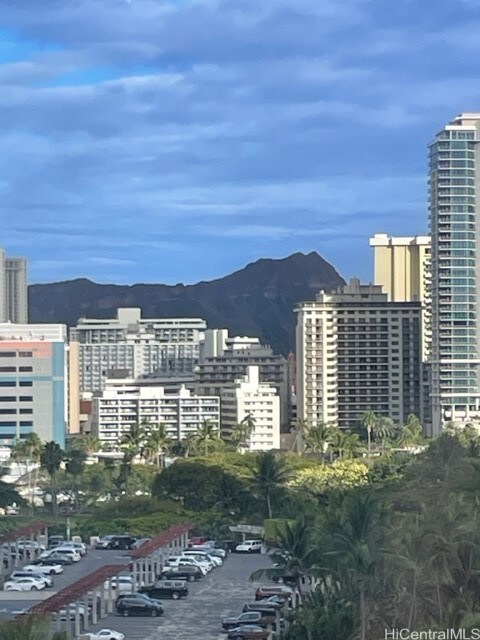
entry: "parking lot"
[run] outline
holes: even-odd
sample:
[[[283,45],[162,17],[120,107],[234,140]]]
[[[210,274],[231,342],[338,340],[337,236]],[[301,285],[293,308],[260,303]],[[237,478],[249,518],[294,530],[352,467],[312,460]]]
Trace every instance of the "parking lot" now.
[[[188,584],[190,592],[187,598],[179,600],[163,599],[165,614],[160,618],[138,617],[125,618],[114,615],[108,616],[90,630],[98,630],[102,628],[111,628],[124,633],[126,640],[210,640],[225,639],[225,635],[221,631],[221,618],[239,614],[244,603],[254,600],[255,585],[250,581],[250,575],[259,568],[272,566],[268,556],[255,554],[251,555],[230,554],[222,567],[217,568],[197,582]]]

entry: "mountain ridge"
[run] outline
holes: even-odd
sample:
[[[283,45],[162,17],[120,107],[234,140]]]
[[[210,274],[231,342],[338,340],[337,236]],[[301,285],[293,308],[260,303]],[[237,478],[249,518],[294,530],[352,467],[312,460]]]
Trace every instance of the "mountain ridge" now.
[[[223,277],[187,285],[180,283],[173,285],[142,283],[123,285],[97,283],[87,278],[80,278],[52,283],[29,285],[29,308],[30,322],[58,322],[73,326],[80,317],[103,318],[115,317],[117,308],[124,306],[137,306],[141,308],[143,317],[201,317],[207,321],[209,328],[229,328],[231,335],[246,335],[257,336],[284,355],[293,349],[295,317],[293,311],[295,304],[304,300],[312,300],[320,289],[331,291],[344,284],[344,280],[332,265],[325,260],[316,252],[305,254],[298,252],[281,259],[261,258]]]

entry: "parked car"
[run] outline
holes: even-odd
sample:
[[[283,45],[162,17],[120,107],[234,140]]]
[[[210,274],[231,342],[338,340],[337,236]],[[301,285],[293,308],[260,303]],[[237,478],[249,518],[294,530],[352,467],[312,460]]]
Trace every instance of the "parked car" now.
[[[162,571],[158,579],[174,579],[185,580],[189,582],[193,582],[202,578],[203,574],[201,570],[197,567],[192,565],[188,566],[184,565],[185,566],[169,567],[165,567]]]
[[[187,596],[189,592],[187,584],[184,580],[170,580],[166,579],[157,581],[152,585],[139,588],[139,592],[145,594],[151,598],[155,598],[168,597],[173,599],[177,599]]]
[[[59,546],[65,541],[64,536],[60,535],[53,535],[48,537],[48,543],[47,547],[48,549],[52,549],[57,546]]]
[[[49,556],[45,558],[41,558],[33,562],[32,564],[37,565],[44,565],[59,564],[65,566],[72,565],[74,562],[72,557],[68,555],[57,553],[52,552]]]
[[[141,615],[160,616],[164,613],[163,607],[160,601],[154,600],[143,594],[132,594],[118,599],[116,603],[116,609],[118,614],[125,616]]]
[[[83,543],[68,541],[67,541],[63,543],[59,546],[66,548],[72,548],[76,550],[82,557],[87,554],[87,546]]]
[[[261,540],[255,539],[250,540],[245,540],[243,543],[239,544],[234,548],[237,553],[261,553],[262,546],[263,544]]]
[[[194,545],[200,545],[204,544],[207,540],[208,538],[205,536],[193,536],[195,537],[191,537],[188,541],[188,546],[190,547]]]
[[[41,590],[45,588],[46,586],[45,582],[41,582],[32,577],[25,577],[15,580],[10,580],[4,583],[3,587],[4,591],[32,591]]]
[[[123,633],[109,629],[102,629],[96,632],[90,632],[84,633],[82,637],[88,638],[88,640],[124,640],[125,636]]]
[[[165,562],[166,566],[171,567],[196,566],[195,567],[199,568],[203,575],[206,575],[211,569],[211,564],[206,562],[199,562],[196,558],[192,557],[178,556],[170,556]]]
[[[145,543],[149,541],[150,541],[151,538],[141,538],[139,539],[138,539],[133,543],[131,547],[132,549],[136,549],[143,545]]]
[[[77,606],[74,604],[70,604],[69,606],[60,610],[57,614],[53,614],[53,619],[56,620],[58,615],[61,621],[75,621],[76,612],[78,611],[78,615],[80,619],[83,619],[85,615],[85,608],[82,604]]]
[[[212,546],[206,545],[195,545],[190,548],[190,550],[195,551],[202,551],[207,553],[213,557],[218,557],[223,560],[227,557],[227,552],[223,549]]]
[[[223,565],[223,560],[218,557],[214,557],[203,551],[187,550],[182,553],[182,556],[187,557],[193,557],[201,561],[209,562],[212,568],[217,567]]]
[[[60,564],[45,565],[39,564],[40,565],[33,564],[31,565],[24,566],[22,570],[25,572],[35,573],[45,575],[54,575],[59,574],[63,572],[63,566]]]
[[[134,581],[132,576],[126,575],[122,575],[118,576],[113,576],[111,579],[111,587],[119,593],[133,593],[135,589]],[[104,582],[104,588],[108,590],[109,584],[108,580]]]
[[[63,555],[68,556],[74,561],[72,562],[77,562],[81,560],[81,555],[74,549],[69,547],[65,547],[61,546],[62,547],[56,547],[52,550],[48,550],[40,554],[39,559],[43,559],[51,557],[52,554],[59,555],[59,554]]]
[[[229,617],[222,619],[222,629],[227,630],[232,629],[245,624],[255,624],[259,626],[263,626],[268,623],[263,622],[261,612],[253,611],[248,612],[233,617]]]
[[[96,545],[96,549],[115,550],[128,550],[132,548],[135,543],[137,539],[135,537],[127,535],[109,535],[101,539]]]
[[[227,636],[228,640],[268,640],[269,636],[269,632],[264,628],[260,626],[256,625],[243,625],[238,627],[234,628],[229,631]]]
[[[244,612],[253,611],[271,610],[274,614],[276,610],[282,610],[282,603],[268,599],[269,600],[265,600],[257,601],[245,604],[242,610]]]
[[[28,571],[24,569],[16,569],[9,575],[9,580],[15,580],[26,577],[33,578],[39,582],[44,583],[45,587],[53,587],[53,580],[50,576],[41,574],[40,572],[34,572]]]
[[[255,594],[255,600],[263,600],[275,595],[286,600],[291,600],[293,593],[293,589],[285,585],[276,585],[272,586],[261,586],[256,589]]]

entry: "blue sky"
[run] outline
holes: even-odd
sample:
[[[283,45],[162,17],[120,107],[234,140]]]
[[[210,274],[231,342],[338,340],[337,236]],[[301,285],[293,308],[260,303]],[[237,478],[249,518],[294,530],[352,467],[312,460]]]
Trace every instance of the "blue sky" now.
[[[193,282],[222,276],[260,257],[283,257],[293,252],[317,250],[345,276],[371,277],[370,235],[376,232],[413,235],[427,233],[427,144],[437,130],[460,111],[480,110],[480,0],[187,0],[17,0],[2,4],[0,39],[0,200],[1,244],[12,255],[28,255],[32,283],[86,277],[102,282]]]

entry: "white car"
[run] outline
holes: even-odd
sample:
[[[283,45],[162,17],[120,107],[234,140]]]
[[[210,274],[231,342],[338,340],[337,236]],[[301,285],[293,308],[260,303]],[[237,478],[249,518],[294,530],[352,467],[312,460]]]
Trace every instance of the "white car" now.
[[[59,574],[63,572],[63,566],[59,564],[49,565],[44,565],[38,564],[40,565],[28,565],[23,567],[22,571],[28,572],[48,575],[52,575]]]
[[[178,567],[181,566],[194,566],[200,569],[202,575],[206,575],[209,571],[207,563],[197,561],[194,557],[177,556],[173,556],[168,559],[165,564],[168,566]]]
[[[118,594],[133,593],[135,589],[134,588],[134,581],[132,576],[122,575],[124,576],[115,576],[111,578],[111,588],[116,590]],[[108,589],[108,580],[104,582],[104,589]]]
[[[235,549],[236,552],[251,553],[261,553],[262,545],[263,545],[262,541],[257,539],[251,540],[246,540],[242,543],[236,546]]]
[[[64,548],[71,548],[73,549],[83,557],[87,552],[87,548],[85,544],[83,543],[74,542],[70,541],[67,541],[62,543],[61,547]]]
[[[44,589],[46,587],[45,582],[41,582],[33,578],[26,577],[24,578],[18,578],[20,579],[5,582],[3,587],[4,591],[32,591]]]
[[[68,547],[59,546],[41,553],[39,557],[41,561],[41,559],[45,559],[49,557],[53,553],[58,554],[67,555],[74,561],[72,562],[77,562],[81,560],[81,556],[75,549]]]
[[[33,572],[26,571],[23,569],[18,569],[13,571],[10,575],[8,579],[10,581],[17,581],[22,578],[33,578],[38,582],[42,583],[47,587],[53,587],[53,581],[52,577],[48,575],[44,575],[37,571]]]
[[[187,557],[190,556],[195,557],[199,560],[204,560],[210,563],[212,567],[219,566],[223,566],[223,562],[222,558],[210,556],[207,552],[195,550],[187,550],[182,553],[182,555]]]
[[[61,609],[58,613],[61,621],[67,621],[67,619],[74,622],[77,608],[75,604],[71,604],[66,608]],[[85,614],[85,607],[82,605],[78,605],[78,614],[80,618],[83,618]],[[55,612],[52,617],[55,621],[57,619],[57,615]]]
[[[84,634],[84,637],[90,640],[124,640],[125,637],[123,633],[109,629],[101,629],[100,631],[94,632],[89,632]]]

